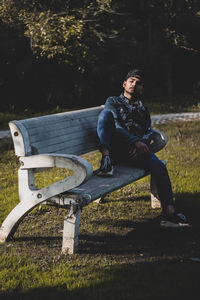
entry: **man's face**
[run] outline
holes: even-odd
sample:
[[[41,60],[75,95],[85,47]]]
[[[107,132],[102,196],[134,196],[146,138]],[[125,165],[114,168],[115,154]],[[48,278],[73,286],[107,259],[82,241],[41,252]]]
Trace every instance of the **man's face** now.
[[[124,93],[127,94],[132,95],[136,92],[139,92],[140,95],[140,92],[141,94],[140,89],[142,89],[142,84],[139,77],[130,77],[125,81],[123,83]]]

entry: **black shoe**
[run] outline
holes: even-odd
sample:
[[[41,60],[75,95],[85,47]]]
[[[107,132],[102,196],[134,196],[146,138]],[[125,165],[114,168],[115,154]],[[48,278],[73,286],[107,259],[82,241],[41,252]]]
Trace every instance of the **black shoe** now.
[[[100,168],[97,174],[99,176],[104,176],[106,177],[113,176],[114,169],[111,162],[109,155],[106,155],[102,157],[101,164]]]
[[[174,214],[166,215],[161,219],[160,225],[164,227],[188,227],[191,225],[188,222],[186,217],[181,213],[172,213]]]

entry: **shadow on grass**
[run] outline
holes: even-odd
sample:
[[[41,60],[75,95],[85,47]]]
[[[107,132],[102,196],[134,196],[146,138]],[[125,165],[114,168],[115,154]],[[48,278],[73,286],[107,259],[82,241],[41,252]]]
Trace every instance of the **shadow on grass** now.
[[[141,218],[131,220],[112,220],[108,226],[114,226],[124,229],[128,228],[128,231],[123,230],[116,233],[104,233],[80,234],[79,238],[80,242],[80,247],[75,260],[83,258],[87,255],[92,258],[94,256],[103,257],[105,261],[105,267],[98,268],[92,267],[91,272],[92,276],[84,281],[80,281],[81,285],[71,285],[67,286],[67,281],[59,280],[59,273],[57,280],[49,280],[56,286],[46,286],[28,290],[22,292],[21,285],[14,291],[6,292],[0,291],[0,300],[7,300],[11,299],[22,300],[42,299],[99,300],[114,300],[118,299],[127,300],[158,300],[199,299],[200,289],[199,281],[200,271],[200,225],[197,217],[199,213],[199,194],[176,194],[177,204],[184,212],[188,212],[190,218],[193,226],[189,228],[169,229],[159,227],[159,218],[154,218],[153,215],[145,215]],[[55,254],[55,250],[60,249],[61,237],[56,236],[34,237],[20,237],[16,238],[16,243],[20,244],[28,242],[30,250],[34,251],[32,246],[36,246],[37,254],[40,250],[40,245],[46,245]],[[106,265],[106,259],[110,260],[112,257],[115,262],[114,266]],[[36,260],[47,258],[46,246],[40,257]],[[68,256],[63,260],[66,264],[68,260]],[[96,220],[97,227],[99,220]],[[53,263],[50,261],[49,266]]]
[[[200,231],[200,227],[180,228],[161,228],[154,220],[150,220],[143,223],[139,222],[132,222],[132,224],[124,222],[121,226],[128,226],[132,225],[133,230],[132,230],[125,235],[113,234],[95,235],[80,235],[80,246],[79,253],[81,254],[85,253],[93,254],[97,253],[113,255],[142,255],[149,257],[156,256],[200,256],[200,242],[199,237]]]
[[[105,233],[93,235],[81,234],[79,238],[83,244],[80,248],[79,253],[92,253],[115,254],[119,255],[143,253],[147,253],[148,256],[194,256],[200,256],[200,223],[199,219],[200,205],[200,193],[192,194],[186,193],[175,194],[177,210],[181,211],[188,217],[191,227],[187,228],[163,228],[159,226],[160,220],[160,216],[153,218],[153,215],[148,216],[146,215],[142,218],[136,219],[132,221],[128,220],[104,220],[105,226],[112,226],[116,228],[129,228],[128,232],[125,234],[113,234]],[[97,227],[102,224],[100,220],[93,221]]]
[[[192,193],[194,194],[188,193],[179,193],[175,194],[177,210],[181,210],[187,216],[191,222],[193,224],[197,226],[199,225],[200,227],[200,193]]]
[[[91,279],[89,285],[82,284],[82,286],[69,290],[66,283],[61,283],[56,286],[50,286],[33,289],[30,289],[25,292],[20,292],[20,289],[10,293],[8,292],[0,292],[1,300],[16,299],[14,300],[35,299],[45,299],[86,300],[102,299],[115,300],[161,300],[192,299],[194,300],[199,299],[200,288],[199,281],[200,272],[199,263],[194,262],[189,259],[166,259],[162,261],[142,262],[130,264],[120,264],[107,268],[103,268],[96,272],[95,277]]]
[[[149,196],[138,196],[140,197],[132,195],[128,197],[122,195],[122,196],[117,199],[112,199],[115,197],[107,198],[106,198],[100,201],[100,203],[115,203],[123,201],[124,202],[141,202],[139,201],[149,202]]]
[[[94,231],[89,234],[87,232],[82,231],[79,236],[79,254],[94,254],[123,255],[139,255],[141,254],[149,256],[200,256],[200,224],[199,220],[200,202],[200,194],[189,194],[179,194],[175,195],[178,207],[188,216],[192,226],[188,228],[163,228],[159,226],[160,220],[159,216],[155,218],[155,210],[153,214],[136,217],[132,220],[128,219],[121,220],[115,219],[110,219],[109,216],[103,220],[93,220]],[[20,245],[27,243],[29,248],[33,244],[34,247],[46,246],[51,249],[52,247],[52,252],[55,247],[61,250],[62,236],[51,236],[26,236],[16,237],[13,241]],[[105,227],[104,232],[95,232],[95,228],[97,228],[104,223]]]

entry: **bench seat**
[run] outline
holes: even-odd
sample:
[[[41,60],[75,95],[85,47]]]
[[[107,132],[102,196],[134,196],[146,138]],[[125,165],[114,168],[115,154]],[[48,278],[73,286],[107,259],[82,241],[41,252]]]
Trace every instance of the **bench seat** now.
[[[61,196],[53,197],[46,202],[52,204],[57,204],[62,206],[69,205],[70,200],[70,196],[79,203],[80,206],[83,207],[93,201],[97,199],[102,198],[108,194],[127,185],[144,177],[150,174],[143,169],[130,167],[131,166],[115,166],[114,171],[114,176],[110,177],[101,177],[97,175],[91,176],[89,180],[78,187],[70,190],[66,193],[61,194]]]

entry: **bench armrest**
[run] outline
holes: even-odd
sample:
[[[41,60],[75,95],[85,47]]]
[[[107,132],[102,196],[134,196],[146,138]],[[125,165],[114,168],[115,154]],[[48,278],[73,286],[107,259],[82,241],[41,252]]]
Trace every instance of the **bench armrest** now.
[[[155,153],[159,151],[163,148],[164,148],[167,142],[167,137],[163,132],[156,130],[154,130],[153,142],[149,145],[151,146],[149,147],[151,152]]]
[[[24,191],[28,189],[32,194],[36,194],[37,198],[41,198],[45,200],[51,197],[62,193],[74,188],[78,186],[89,178],[92,174],[93,170],[91,164],[86,160],[81,157],[73,155],[61,154],[41,154],[39,155],[35,155],[24,157],[20,157],[21,166],[19,170],[19,193],[21,196],[21,202],[26,196]],[[30,181],[30,171],[32,176],[34,169],[42,168],[43,169],[52,167],[63,168],[69,169],[73,171],[73,175],[63,179],[48,186],[40,189],[36,188],[33,181],[33,177]]]

